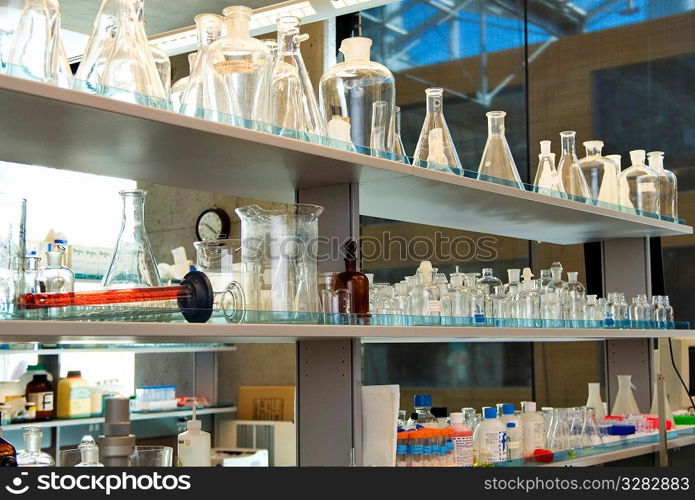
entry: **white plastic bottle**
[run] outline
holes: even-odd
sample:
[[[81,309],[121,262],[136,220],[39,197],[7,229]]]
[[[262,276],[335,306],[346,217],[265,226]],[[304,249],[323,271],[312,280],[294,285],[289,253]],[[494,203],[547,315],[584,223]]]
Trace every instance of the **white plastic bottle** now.
[[[484,420],[475,428],[474,437],[476,456],[476,462],[478,466],[484,466],[499,462],[503,462],[507,460],[507,440],[506,427],[497,417],[497,409],[494,407],[483,407],[483,414]]]
[[[470,428],[464,424],[464,413],[452,412],[450,416],[452,435],[452,440],[454,448],[454,465],[461,467],[472,467],[474,463],[473,433]]]
[[[178,435],[178,444],[177,448],[178,456],[177,466],[184,467],[207,467],[211,466],[211,438],[210,434],[202,430],[202,424],[200,420],[196,419],[196,406],[194,403],[192,419],[187,422],[187,430]]]
[[[522,414],[521,418],[522,426],[522,447],[521,452],[523,457],[531,457],[536,449],[543,449],[545,446],[545,433],[543,416],[536,412],[536,403],[531,401],[521,402]]]
[[[521,448],[521,444],[523,433],[523,424],[520,418],[515,415],[515,409],[513,404],[509,403],[503,403],[501,406],[501,415],[499,418],[502,423],[507,427],[507,432],[509,455],[509,459],[512,460],[520,458]],[[511,426],[508,424],[515,424]]]

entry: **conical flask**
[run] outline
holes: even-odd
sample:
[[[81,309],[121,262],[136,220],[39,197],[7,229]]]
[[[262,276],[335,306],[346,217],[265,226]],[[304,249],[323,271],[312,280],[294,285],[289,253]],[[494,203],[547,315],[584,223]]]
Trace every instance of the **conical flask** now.
[[[603,439],[596,423],[596,419],[602,420],[603,416],[598,416],[592,407],[584,408],[582,426],[581,428],[580,447],[603,446]]]
[[[585,178],[580,167],[575,148],[575,140],[576,132],[572,131],[564,131],[560,133],[562,149],[561,157],[559,162],[558,169],[566,194],[576,197],[581,197],[586,200],[576,200],[590,202],[591,198],[591,194]]]
[[[171,86],[170,93],[170,99],[172,106],[172,110],[178,112],[181,107],[181,100],[186,89],[192,72],[195,65],[196,58],[198,54],[197,52],[188,53],[189,75],[179,79]]]
[[[590,191],[591,197],[594,200],[615,205],[618,205],[618,185],[615,167],[608,159],[602,156],[603,141],[593,140],[583,142],[586,152],[586,156],[578,161]]]
[[[168,99],[170,94],[171,82],[171,63],[170,59],[163,50],[156,46],[150,44],[149,47],[153,57],[157,71]]]
[[[678,200],[677,181],[676,175],[671,171],[665,169],[663,165],[664,153],[661,151],[652,151],[647,154],[649,167],[653,169],[658,173],[659,195],[659,211],[660,215],[674,219],[678,217],[678,211],[677,204]]]
[[[310,37],[306,34],[300,34],[298,18],[293,16],[283,16],[277,20],[278,54],[272,71],[270,103],[271,115],[271,122],[280,129],[278,134],[319,142],[326,136],[326,126],[323,118],[319,110],[314,90],[303,60],[299,45]]]
[[[395,105],[392,121],[389,140],[390,144],[390,148],[394,155],[396,160],[404,163],[409,164],[410,162],[405,151],[405,148],[402,141],[401,132],[401,108]]]
[[[99,91],[99,87],[105,66],[112,49],[118,25],[118,16],[120,5],[120,0],[102,0],[101,4],[93,25],[92,31],[76,74],[76,78],[87,88],[82,90],[89,90],[95,93]]]
[[[658,415],[658,398],[657,383],[653,383],[653,396],[649,413],[652,415]],[[665,405],[664,409],[665,419],[675,423],[674,419],[673,414],[668,397],[668,395],[665,395]]]
[[[146,232],[144,222],[144,210],[146,190],[124,190],[120,192],[123,202],[123,217],[120,232],[112,254],[110,266],[102,281],[102,286],[106,288],[128,288],[152,286],[161,286],[157,265]]]
[[[57,84],[61,73],[64,73],[66,61],[62,44],[60,32],[61,23],[60,8],[57,0],[25,0],[24,7],[15,32],[8,60],[10,66],[7,72],[11,75],[53,84]]]
[[[551,145],[551,141],[540,141],[541,151],[539,155],[539,162],[534,181],[535,191],[555,196],[564,196],[564,190],[561,179],[555,165],[555,154],[550,152]]]
[[[657,171],[645,165],[645,150],[632,150],[630,156],[632,165],[621,173],[619,180],[620,188],[620,205],[651,214],[659,214],[659,204],[660,200],[659,187],[659,175]]]
[[[146,36],[142,15],[143,0],[118,0],[119,4],[116,29],[112,47],[105,65],[101,81],[103,86],[102,91],[104,95],[119,100],[156,107],[169,108],[168,96],[161,79]]]
[[[491,111],[486,113],[488,120],[488,136],[482,156],[478,171],[478,179],[483,180],[495,181],[500,179],[520,189],[525,189],[518,172],[510,149],[505,136],[505,130],[504,119],[507,112],[499,111]]]
[[[426,114],[413,157],[415,165],[441,171],[452,172],[451,168],[462,169],[461,163],[443,113],[443,88],[429,88],[425,90],[426,96]]]
[[[611,411],[611,415],[636,415],[641,414],[633,393],[634,386],[631,381],[631,375],[618,375],[618,392],[613,406]]]
[[[185,89],[181,97],[181,103],[177,111],[188,116],[203,116],[206,104],[206,95],[209,78],[208,72],[209,68],[206,57],[210,46],[221,37],[224,24],[224,18],[216,14],[200,14],[194,17],[197,32],[198,48]],[[228,96],[225,91],[224,95]]]

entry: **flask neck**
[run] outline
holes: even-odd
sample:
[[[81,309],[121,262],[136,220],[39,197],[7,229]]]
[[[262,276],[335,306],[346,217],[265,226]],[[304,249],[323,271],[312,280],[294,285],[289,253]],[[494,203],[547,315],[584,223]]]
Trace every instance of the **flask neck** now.
[[[500,135],[504,135],[505,127],[504,121],[505,119],[506,113],[498,111],[497,111],[487,113],[488,123],[488,135],[498,134]]]
[[[563,156],[568,154],[576,157],[575,144],[575,136],[574,132],[570,133],[563,132],[561,135],[561,150]]]
[[[236,13],[238,14],[229,15],[224,19],[227,31],[227,36],[234,38],[247,38],[249,31],[249,24],[250,20],[248,16]]]
[[[591,144],[592,145],[587,145],[585,146],[586,150],[586,155],[589,156],[600,156],[602,152],[602,146]]]
[[[41,438],[42,436],[40,432],[33,431],[29,431],[24,433],[24,439],[25,451],[32,453],[37,453],[41,451]]]
[[[83,465],[99,465],[98,458],[99,451],[97,446],[87,446],[80,449],[81,461]]]
[[[199,49],[205,49],[221,37],[222,29],[222,23],[219,18],[211,16],[199,16],[196,18],[196,22],[198,45]],[[248,31],[248,23],[247,21],[246,26]]]
[[[353,259],[348,258],[344,259],[345,266],[345,270],[354,272],[357,271],[357,261],[354,259]]]
[[[121,235],[129,233],[133,233],[142,231],[144,227],[144,212],[145,192],[136,190],[137,191],[129,191],[121,193],[123,200],[123,216],[121,230]]]
[[[443,111],[443,93],[442,89],[434,88],[436,89],[427,89],[426,92],[427,99],[426,102],[426,110],[427,114],[441,114]]]

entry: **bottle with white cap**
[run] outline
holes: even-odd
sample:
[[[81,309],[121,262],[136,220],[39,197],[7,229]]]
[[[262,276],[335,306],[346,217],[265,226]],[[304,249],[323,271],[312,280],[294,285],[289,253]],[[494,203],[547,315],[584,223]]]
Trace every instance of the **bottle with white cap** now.
[[[197,403],[194,403],[192,419],[187,422],[187,430],[178,436],[177,456],[178,454],[177,466],[184,467],[207,467],[211,466],[211,437],[209,433],[202,430],[202,424],[200,420],[196,419],[196,411]]]
[[[536,449],[543,449],[545,446],[545,435],[544,420],[543,416],[536,412],[536,402],[530,401],[521,401],[522,414],[520,419],[522,423],[522,446],[521,453],[523,457],[531,457]]]
[[[438,323],[441,315],[441,302],[440,287],[434,283],[436,272],[430,261],[422,261],[417,271],[418,283],[411,293],[411,310],[413,315],[433,317],[431,320],[424,321],[428,324]]]
[[[73,271],[62,264],[64,255],[64,252],[59,250],[50,250],[46,253],[47,257],[47,265],[36,274],[36,291],[40,293],[53,292],[73,292],[75,279]]]

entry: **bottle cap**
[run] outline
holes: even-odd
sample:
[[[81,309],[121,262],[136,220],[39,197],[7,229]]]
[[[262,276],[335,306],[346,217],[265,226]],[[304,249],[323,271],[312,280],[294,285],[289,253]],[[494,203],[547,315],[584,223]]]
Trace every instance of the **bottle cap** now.
[[[431,414],[437,418],[446,418],[448,414],[448,410],[447,407],[431,407]]]
[[[43,373],[39,374],[37,374],[33,375],[33,377],[32,381],[36,381],[47,380],[47,374]]]
[[[27,371],[34,371],[45,370],[45,367],[43,363],[39,362],[34,365],[31,365],[27,366]]]
[[[497,409],[494,407],[483,407],[483,417],[486,419],[492,419],[497,418]]]
[[[397,438],[398,440],[402,440],[409,439],[411,431],[402,431],[397,433]]]
[[[523,413],[532,413],[536,412],[536,402],[530,401],[523,401],[525,402],[521,402],[521,406]]]
[[[365,37],[350,37],[342,40],[339,50],[345,57],[345,61],[359,59],[366,60],[370,60],[370,49],[372,45],[372,39]]]
[[[417,412],[412,412],[410,415],[410,419],[415,421],[417,420],[417,416],[418,416]]]
[[[464,414],[460,412],[454,412],[450,414],[450,420],[451,424],[463,424],[465,420],[464,418]]]
[[[516,423],[512,422],[508,422],[506,425],[507,428],[514,428],[516,427]]]
[[[523,281],[525,282],[530,282],[534,275],[529,267],[525,267],[523,270],[523,275],[522,273]]]
[[[415,395],[414,398],[414,407],[431,407],[432,405],[432,399],[431,395]]]
[[[48,265],[55,266],[59,266],[62,264],[63,252],[57,251],[50,251],[46,253],[47,257],[47,261]]]
[[[551,151],[551,141],[549,140],[542,140],[544,141],[540,141],[541,151],[541,155],[546,155],[550,153]]]
[[[503,403],[502,406],[502,414],[505,415],[514,415],[515,409],[514,404],[510,403]]]
[[[519,269],[507,269],[509,281],[510,283],[515,282],[519,282],[521,270]]]
[[[596,305],[597,301],[597,295],[587,295],[587,304],[589,304]]]
[[[633,165],[643,165],[645,160],[645,150],[633,150],[629,152],[632,164]]]
[[[68,371],[67,376],[67,378],[80,378],[81,376],[81,371],[79,370],[75,370],[71,371]]]

